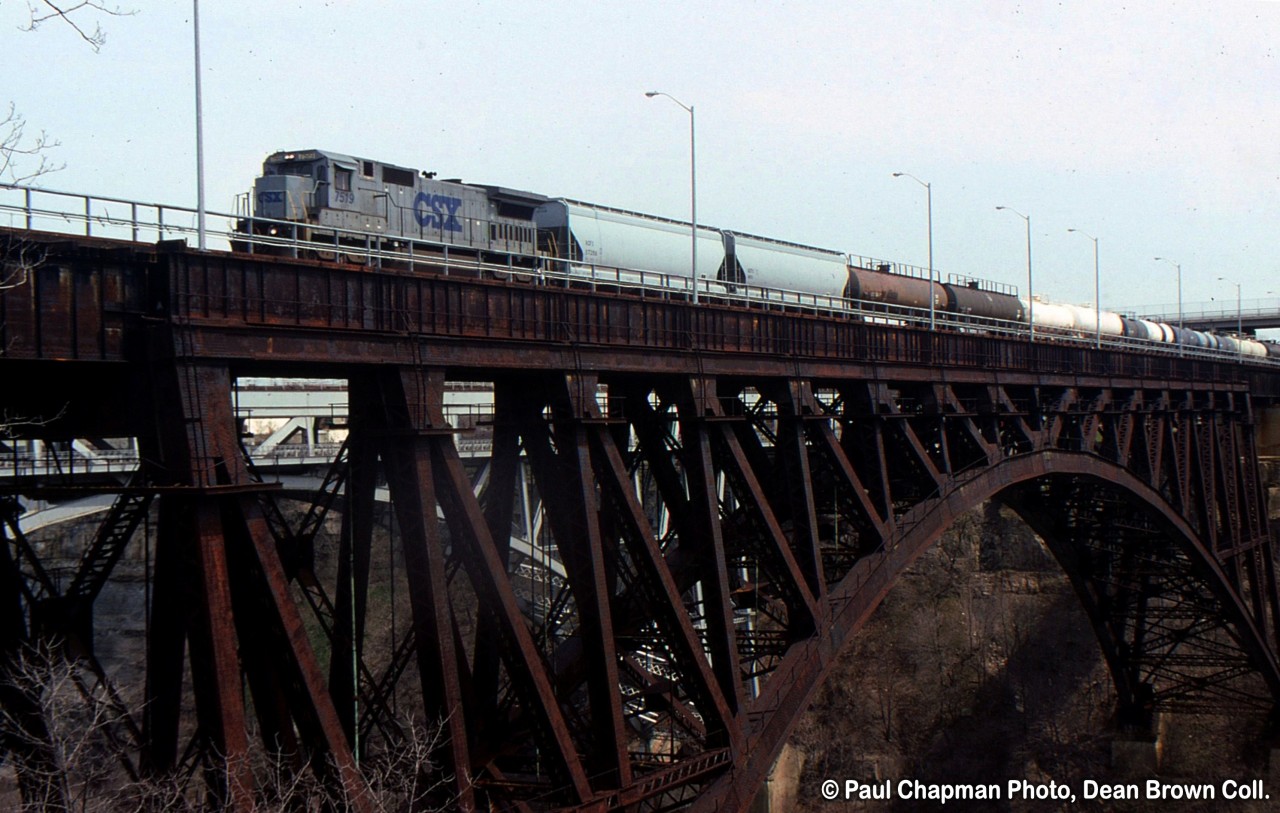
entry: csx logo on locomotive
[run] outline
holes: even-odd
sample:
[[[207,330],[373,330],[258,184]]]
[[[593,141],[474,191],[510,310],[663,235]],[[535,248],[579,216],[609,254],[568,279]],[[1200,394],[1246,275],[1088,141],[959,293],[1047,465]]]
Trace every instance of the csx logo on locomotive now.
[[[414,215],[419,225],[424,228],[439,229],[443,231],[459,232],[463,230],[456,214],[462,203],[461,198],[419,192],[414,201]]]
[[[285,202],[285,193],[282,191],[262,191],[257,194],[257,199],[258,205],[262,206],[268,204],[281,204]]]

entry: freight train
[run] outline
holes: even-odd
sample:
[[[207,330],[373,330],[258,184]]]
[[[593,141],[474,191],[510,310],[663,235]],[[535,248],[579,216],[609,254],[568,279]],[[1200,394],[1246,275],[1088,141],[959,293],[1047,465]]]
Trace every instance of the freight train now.
[[[612,269],[616,279],[651,281],[686,292],[693,286],[691,223],[497,186],[438,179],[435,173],[314,149],[270,154],[252,191],[251,214],[238,222],[238,230],[293,251],[301,250],[321,258],[363,262],[368,250],[425,255],[466,256],[519,268],[560,270],[571,276],[593,274],[600,268]],[[1244,337],[1221,336],[1077,306],[1026,301],[994,284],[978,280],[939,282],[896,265],[858,260],[846,253],[700,225],[697,229],[697,284],[702,291],[770,291],[785,296],[847,301],[853,309],[889,307],[935,312],[994,325],[1031,323],[1041,335],[1109,336],[1220,350],[1244,355],[1280,357],[1280,347]],[[232,246],[248,249],[248,240]]]

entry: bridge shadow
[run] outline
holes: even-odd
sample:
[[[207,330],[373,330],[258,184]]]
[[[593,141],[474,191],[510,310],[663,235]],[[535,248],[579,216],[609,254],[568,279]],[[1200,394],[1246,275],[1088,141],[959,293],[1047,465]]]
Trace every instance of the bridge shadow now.
[[[1064,782],[1077,789],[1084,778],[1100,778],[1107,771],[1105,751],[1099,746],[1101,729],[1091,738],[1070,720],[1072,709],[1092,702],[1091,691],[1106,670],[1087,618],[1066,582],[1061,583],[1061,592],[1040,609],[1031,626],[1017,630],[1017,640],[1002,669],[981,681],[971,695],[968,712],[935,725],[927,750],[915,756],[914,764],[901,778],[928,784],[965,785],[994,784],[1001,788],[1001,801],[948,801],[947,810],[996,811],[1024,809],[1025,804],[1007,799],[1008,780],[1021,778],[1033,783]],[[937,809],[938,802],[898,799],[886,809],[897,811]],[[1079,708],[1079,714],[1100,723],[1096,710]],[[1109,678],[1102,681],[1102,690],[1109,703],[1113,693]],[[1040,801],[1044,809],[1057,809],[1054,802]]]
[[[810,727],[800,738],[816,761],[806,766],[801,788],[812,788],[829,775],[892,784],[892,801],[834,803],[835,809],[900,811],[1058,809],[1055,802],[1012,803],[1007,800],[974,802],[898,799],[898,782],[911,779],[924,784],[996,784],[1005,795],[1009,779],[1067,782],[1077,789],[1082,778],[1102,778],[1107,770],[1106,731],[1114,709],[1115,690],[1089,619],[1061,566],[1025,523],[993,500],[963,515],[899,581],[850,649],[810,714]]]
[[[988,657],[986,675],[968,692],[963,713],[937,714],[916,733],[908,757],[893,784],[905,778],[926,785],[998,785],[1001,799],[985,801],[948,800],[947,810],[976,811],[1088,810],[1193,811],[1204,809],[1198,802],[1156,801],[1117,802],[1083,799],[1084,780],[1106,783],[1141,783],[1148,778],[1111,765],[1110,745],[1115,725],[1116,688],[1088,616],[1057,559],[1024,521],[1011,513],[1000,518],[994,499],[984,508],[977,572],[957,580],[961,593],[982,585],[974,579],[995,578],[999,585],[986,593],[983,641],[972,640],[1004,656],[1003,662]],[[1174,715],[1164,736],[1164,759],[1158,775],[1211,783],[1257,775],[1263,718],[1246,716],[1227,719]],[[1075,802],[1008,796],[1010,780],[1023,780],[1034,785],[1064,784],[1075,796]],[[940,809],[938,800],[895,799],[868,809],[907,811]],[[1270,809],[1242,802],[1241,811]],[[933,549],[945,554],[946,538]]]

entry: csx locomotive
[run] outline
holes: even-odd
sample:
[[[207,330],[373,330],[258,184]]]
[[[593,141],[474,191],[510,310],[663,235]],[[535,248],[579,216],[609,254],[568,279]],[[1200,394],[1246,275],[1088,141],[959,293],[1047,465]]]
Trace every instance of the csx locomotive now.
[[[585,274],[596,268],[626,269],[686,290],[692,280],[690,223],[615,208],[495,186],[438,179],[435,173],[315,149],[277,152],[268,157],[253,187],[253,214],[238,225],[241,231],[276,237],[279,245],[299,246],[321,258],[358,260],[368,246],[385,251],[462,254],[529,269],[552,267]],[[1025,301],[984,281],[943,283],[902,272],[902,266],[858,261],[840,252],[699,225],[697,232],[697,278],[713,290],[731,290],[738,286],[918,309],[1024,324],[1033,319],[1037,331],[1126,337],[1265,356],[1272,347],[1250,339],[1219,336],[1076,306]]]

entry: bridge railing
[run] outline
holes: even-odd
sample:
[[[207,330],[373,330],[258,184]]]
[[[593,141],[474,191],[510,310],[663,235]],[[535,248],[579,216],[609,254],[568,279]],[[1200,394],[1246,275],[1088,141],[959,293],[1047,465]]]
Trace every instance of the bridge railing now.
[[[454,272],[495,279],[518,279],[534,284],[625,291],[639,296],[669,298],[691,296],[695,282],[688,277],[653,271],[564,262],[544,257],[505,254],[503,262],[486,261],[474,249],[427,241],[407,240],[374,232],[326,228],[326,243],[300,239],[296,222],[206,211],[206,237],[209,245],[243,252],[293,256],[313,255],[375,267],[391,264],[448,275]],[[5,184],[0,184],[0,223],[12,228],[143,242],[190,239],[197,234],[198,210],[185,207]],[[1027,326],[1019,322],[982,318],[912,307],[704,279],[696,280],[698,297],[708,305],[724,304],[800,310],[825,316],[839,316],[902,327],[928,329],[931,320],[951,331],[980,331],[988,335],[1028,337]],[[1243,363],[1277,365],[1277,361],[1218,350],[1196,348],[1127,337],[1103,336],[1100,345],[1104,349],[1151,352],[1218,360],[1231,357]],[[851,255],[849,261],[861,267],[887,267],[894,272],[928,279],[928,268]],[[1038,327],[1036,333],[1059,343],[1084,347],[1100,344],[1095,336]]]
[[[0,184],[0,223],[11,228],[128,240],[135,242],[185,238],[198,234],[198,212],[194,209],[164,204],[63,192],[9,184]],[[215,226],[208,233],[215,236],[224,236],[224,232]],[[207,215],[215,219],[229,216],[211,212]]]

